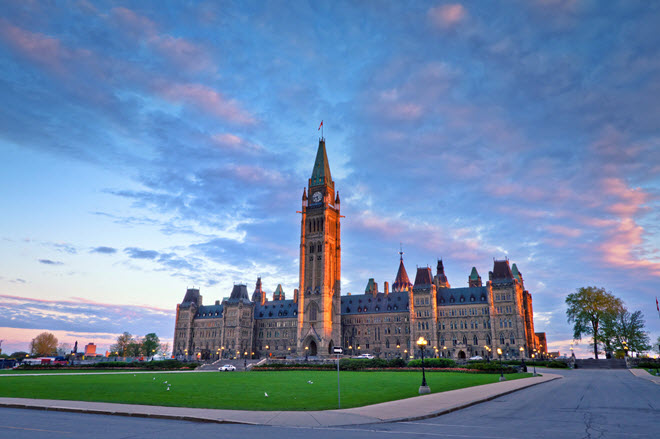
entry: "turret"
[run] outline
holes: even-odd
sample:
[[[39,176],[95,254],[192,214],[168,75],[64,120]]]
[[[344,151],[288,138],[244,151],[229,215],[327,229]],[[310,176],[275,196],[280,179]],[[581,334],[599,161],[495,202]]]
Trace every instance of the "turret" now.
[[[437,270],[435,278],[435,283],[438,288],[450,288],[450,285],[444,271],[444,268],[442,259],[439,259],[437,265]]]
[[[468,279],[469,287],[481,287],[482,285],[482,280],[477,271],[476,267],[472,267],[472,270],[470,274]]]

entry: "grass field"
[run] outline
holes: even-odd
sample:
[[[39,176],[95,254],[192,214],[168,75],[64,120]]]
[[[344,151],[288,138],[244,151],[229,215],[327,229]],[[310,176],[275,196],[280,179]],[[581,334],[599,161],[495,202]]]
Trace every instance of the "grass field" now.
[[[164,374],[156,373],[138,374],[80,375],[31,377],[7,376],[0,378],[0,396],[43,399],[71,400],[204,408],[254,410],[321,410],[337,408],[337,373],[329,371],[281,371],[275,372],[228,372]],[[354,407],[417,396],[421,378],[420,372],[341,372],[342,408]],[[433,393],[484,384],[498,382],[499,374],[477,374],[442,372],[428,372],[427,381]],[[510,374],[507,379],[526,378],[532,374]]]

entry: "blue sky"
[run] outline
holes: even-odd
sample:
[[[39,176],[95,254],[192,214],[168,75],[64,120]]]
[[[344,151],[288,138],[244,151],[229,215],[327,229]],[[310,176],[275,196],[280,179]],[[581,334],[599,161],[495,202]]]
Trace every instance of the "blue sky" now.
[[[486,280],[494,258],[516,262],[534,299],[536,330],[547,332],[551,349],[567,352],[572,332],[565,318],[564,297],[580,286],[600,285],[623,299],[631,310],[642,310],[654,340],[660,333],[655,301],[660,273],[658,214],[660,159],[660,33],[660,6],[643,1],[579,1],[541,0],[500,2],[137,2],[4,2],[0,17],[0,197],[0,329],[4,352],[23,349],[40,330],[54,330],[61,341],[98,342],[101,351],[123,330],[139,335],[156,331],[165,341],[172,338],[175,308],[189,286],[199,286],[207,304],[228,295],[234,282],[246,282],[251,291],[258,275],[269,293],[281,282],[289,298],[298,282],[299,210],[302,190],[310,176],[318,142],[318,125],[323,119],[331,171],[342,200],[342,292],[362,292],[369,278],[393,282],[401,242],[409,274],[442,258],[452,287],[466,286],[472,265]]]

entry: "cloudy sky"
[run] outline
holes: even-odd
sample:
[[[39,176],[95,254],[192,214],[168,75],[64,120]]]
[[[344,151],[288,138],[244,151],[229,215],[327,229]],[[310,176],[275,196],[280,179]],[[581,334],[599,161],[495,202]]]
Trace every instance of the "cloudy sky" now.
[[[250,292],[258,275],[269,293],[281,282],[289,298],[298,282],[299,211],[302,190],[311,174],[322,119],[332,173],[342,200],[342,292],[362,292],[370,276],[381,285],[395,278],[401,242],[409,274],[442,258],[452,287],[465,286],[473,265],[486,281],[494,258],[516,262],[534,299],[536,330],[547,332],[551,349],[567,352],[572,332],[565,318],[564,297],[580,286],[599,285],[621,297],[631,310],[642,310],[654,340],[660,333],[660,321],[654,305],[660,279],[659,179],[660,169],[660,6],[646,1],[591,1],[551,0],[492,2],[283,1],[255,2],[46,2],[4,1],[0,15],[0,332],[4,352],[27,348],[30,339],[43,330],[53,330],[61,341],[97,342],[103,351],[122,330],[141,335],[152,331],[171,341],[175,308],[189,286],[199,286],[207,304],[228,295],[234,283],[247,283]]]

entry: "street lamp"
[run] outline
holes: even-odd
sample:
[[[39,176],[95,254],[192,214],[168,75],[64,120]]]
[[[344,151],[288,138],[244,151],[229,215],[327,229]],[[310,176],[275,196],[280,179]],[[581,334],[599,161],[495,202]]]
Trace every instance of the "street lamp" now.
[[[426,382],[425,376],[424,361],[424,350],[428,343],[428,342],[424,337],[420,337],[417,341],[417,344],[421,351],[422,364],[422,368],[423,378],[422,383],[419,389],[419,394],[425,394],[430,393],[430,389]]]
[[[533,363],[533,376],[537,376],[536,370],[535,367],[535,355],[533,352],[531,356],[532,357]],[[536,352],[536,349],[535,350]]]
[[[447,357],[447,347],[445,346],[443,346],[443,357]]]
[[[505,381],[506,379],[503,374],[502,357],[502,352],[501,348],[497,348],[497,353],[499,358],[501,370],[501,375],[499,381]]]
[[[520,351],[521,359],[521,363],[523,372],[527,372],[527,369],[524,360],[524,347],[521,346],[519,349]]]
[[[351,353],[351,357],[352,356],[354,355],[353,346],[351,345],[349,345],[349,349]]]
[[[305,348],[305,361],[308,362],[308,354],[309,348],[307,345]]]

